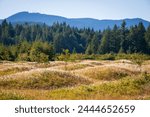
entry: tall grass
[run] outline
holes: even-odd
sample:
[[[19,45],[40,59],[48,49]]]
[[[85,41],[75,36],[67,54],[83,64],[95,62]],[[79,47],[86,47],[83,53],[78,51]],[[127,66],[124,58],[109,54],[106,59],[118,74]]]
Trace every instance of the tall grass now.
[[[126,77],[128,78],[123,79],[118,82],[114,83],[115,82],[100,84],[102,85],[91,86],[93,85],[87,86],[81,86],[77,88],[71,89],[62,89],[51,91],[49,94],[49,99],[137,99],[138,97],[139,96],[144,95],[146,92],[149,96],[150,94],[149,90],[150,86],[150,75],[146,76],[141,75],[137,77],[139,78]],[[148,86],[148,87],[145,86],[149,85]]]
[[[46,72],[38,73],[37,72],[32,74],[32,75],[25,77],[23,77],[23,75],[16,78],[10,78],[4,79],[0,79],[0,88],[11,89],[52,89],[64,87],[69,87],[81,84],[88,84],[91,82],[87,80],[83,78],[82,78],[66,73],[55,72],[49,71],[44,71]]]
[[[70,64],[72,65],[68,65],[64,67],[65,66],[61,67],[60,68],[60,69],[68,71],[76,70],[85,68],[91,65],[85,64]]]
[[[127,76],[130,76],[138,74],[137,72],[133,72],[126,69],[119,68],[115,67],[93,67],[95,68],[90,68],[82,71],[78,73],[89,78],[99,80],[109,81],[118,80],[123,78]]]
[[[13,67],[5,70],[1,70],[0,72],[0,76],[8,75],[13,74],[18,72],[27,71],[31,69],[32,68],[24,67]]]
[[[65,88],[50,90],[33,90],[29,89],[21,90],[5,90],[5,94],[4,92],[3,94],[4,90],[0,92],[1,97],[0,99],[81,99],[96,99],[94,100],[101,99],[149,99],[150,95],[150,74],[140,74],[140,75],[133,77],[129,77],[129,76],[119,80],[116,82],[105,83],[97,85],[82,85],[77,87],[71,88]],[[145,97],[146,95],[147,97],[147,98]]]
[[[17,93],[18,92],[11,92],[13,91],[9,92],[8,92],[4,90],[2,90],[4,91],[0,90],[0,100],[23,100],[28,99],[22,95]]]
[[[126,55],[122,54],[114,55],[116,54],[96,55],[88,55],[76,54],[76,59],[79,56],[80,61],[74,62],[68,62],[65,68],[65,62],[61,61],[57,62],[52,62],[44,64],[42,63],[30,63],[33,65],[28,66],[29,63],[19,65],[17,63],[13,66],[14,63],[9,64],[1,63],[3,67],[0,70],[0,99],[14,99],[12,100],[21,99],[150,99],[150,84],[149,63],[144,60],[149,60],[149,55],[141,55],[137,54],[129,55],[131,54]],[[123,59],[125,58],[131,61],[128,62],[112,61],[98,61],[101,60],[114,60],[111,58],[118,59]],[[138,66],[138,62],[140,62],[141,68],[148,72],[142,72],[137,70],[136,66]],[[94,59],[98,59],[93,61],[91,60],[87,60],[82,61],[82,59],[87,59],[88,57]]]

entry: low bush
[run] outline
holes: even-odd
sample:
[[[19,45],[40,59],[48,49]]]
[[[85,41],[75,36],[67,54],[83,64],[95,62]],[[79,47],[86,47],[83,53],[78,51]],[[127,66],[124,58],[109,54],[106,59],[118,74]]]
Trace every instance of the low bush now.
[[[62,60],[67,59],[68,61],[75,60],[88,60],[86,59],[91,60],[118,60],[122,59],[133,60],[150,60],[150,55],[136,53],[132,54],[121,54],[123,53],[117,54],[110,53],[108,54],[94,54],[90,55],[82,54],[70,54],[69,57],[66,58],[64,55],[57,55],[56,60]]]

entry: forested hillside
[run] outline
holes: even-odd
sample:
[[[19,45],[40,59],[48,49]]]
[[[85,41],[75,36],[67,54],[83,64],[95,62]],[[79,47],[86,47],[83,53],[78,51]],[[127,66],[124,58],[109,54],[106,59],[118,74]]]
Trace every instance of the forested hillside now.
[[[59,54],[63,52],[64,49],[68,49],[70,53],[96,54],[117,53],[139,53],[150,54],[150,25],[146,30],[143,24],[141,22],[137,25],[133,26],[129,28],[126,28],[126,23],[127,22],[123,21],[121,27],[117,27],[117,25],[114,26],[113,29],[108,28],[103,31],[95,31],[92,29],[83,29],[73,28],[68,25],[65,23],[59,24],[61,23],[55,23],[51,26],[49,26],[41,24],[27,24],[29,23],[22,24],[18,24],[14,26],[10,23],[8,23],[5,19],[0,26],[0,60],[9,60],[13,61],[15,60],[38,61],[44,61],[53,60],[55,54]]]

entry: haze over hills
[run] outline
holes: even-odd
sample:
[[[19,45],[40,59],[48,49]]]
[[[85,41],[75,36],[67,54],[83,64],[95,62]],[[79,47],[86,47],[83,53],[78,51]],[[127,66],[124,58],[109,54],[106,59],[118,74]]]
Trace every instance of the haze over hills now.
[[[140,22],[142,22],[146,28],[150,23],[150,22],[139,18],[128,19],[114,20],[101,20],[89,18],[67,18],[59,16],[51,15],[42,14],[38,13],[21,12],[18,13],[13,15],[7,18],[6,17],[7,21],[12,22],[13,24],[29,22],[32,23],[44,23],[50,26],[51,25],[56,22],[62,23],[65,22],[71,26],[73,27],[82,28],[92,28],[96,30],[103,30],[107,28],[109,26],[111,29],[115,24],[119,26],[120,26],[123,20],[125,20],[127,24],[127,27],[138,24]],[[0,23],[2,21],[1,19]]]

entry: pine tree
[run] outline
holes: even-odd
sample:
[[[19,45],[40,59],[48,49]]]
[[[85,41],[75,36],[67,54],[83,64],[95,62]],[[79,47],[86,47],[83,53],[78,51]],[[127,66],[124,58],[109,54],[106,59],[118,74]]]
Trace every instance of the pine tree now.
[[[9,37],[8,28],[8,24],[6,20],[5,19],[2,23],[2,39],[4,43],[4,39],[7,39]]]
[[[121,42],[119,29],[116,24],[115,26],[114,24],[113,30],[110,32],[112,32],[112,36],[110,42],[110,51],[114,53],[118,53],[120,48],[120,44]]]
[[[111,51],[110,48],[110,44],[111,34],[111,30],[108,28],[109,29],[105,30],[102,38],[101,41],[99,48],[99,53],[102,54],[109,53]]]
[[[93,37],[91,44],[92,52],[93,54],[97,54],[98,52],[99,43],[99,39],[97,35],[95,34]]]
[[[138,23],[140,24],[137,26],[131,27],[130,31],[127,38],[128,40],[128,51],[127,49],[128,53],[138,53],[136,52],[141,53],[145,53],[146,51],[146,44],[147,46],[146,41],[144,37],[145,31],[145,29],[142,23]]]
[[[147,45],[147,49],[146,53],[150,54],[150,25],[149,25],[145,34],[145,38]]]
[[[126,53],[127,47],[127,43],[126,36],[127,34],[126,23],[124,19],[121,25],[121,31],[120,29],[121,35],[120,36],[121,40],[120,44],[120,48],[119,52],[122,53]]]
[[[11,23],[9,23],[8,28],[8,32],[9,38],[14,38],[15,34],[15,31]]]

